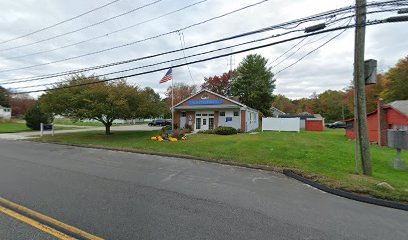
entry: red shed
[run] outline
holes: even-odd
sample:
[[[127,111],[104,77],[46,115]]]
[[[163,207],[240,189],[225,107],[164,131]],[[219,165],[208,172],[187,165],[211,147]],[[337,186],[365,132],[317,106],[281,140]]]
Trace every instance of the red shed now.
[[[377,109],[367,115],[369,142],[377,143],[382,146],[387,145],[387,141],[386,137],[387,133],[387,129],[393,129],[408,130],[408,100],[401,101],[395,101],[385,105],[379,103]],[[355,130],[354,132],[355,120],[351,119],[345,121],[347,125],[345,136],[354,140],[355,136]]]
[[[324,129],[324,120],[322,119],[312,119],[310,118],[305,120],[305,130],[308,131],[323,131]]]

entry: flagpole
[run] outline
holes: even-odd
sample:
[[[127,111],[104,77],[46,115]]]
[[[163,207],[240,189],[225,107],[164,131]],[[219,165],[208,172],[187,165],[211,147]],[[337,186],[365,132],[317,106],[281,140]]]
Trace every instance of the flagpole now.
[[[171,82],[172,80],[172,121],[171,123],[172,127],[172,131],[174,131],[174,86],[173,81],[174,83],[174,78],[173,76]]]

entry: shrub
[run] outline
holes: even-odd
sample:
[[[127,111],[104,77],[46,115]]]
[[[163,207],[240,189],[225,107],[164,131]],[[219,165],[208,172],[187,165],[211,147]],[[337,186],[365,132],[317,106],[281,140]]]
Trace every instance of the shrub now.
[[[203,134],[214,134],[214,130],[200,130],[202,131],[198,131],[198,133]]]
[[[40,123],[42,123],[47,124],[52,123],[53,119],[52,114],[46,113],[42,111],[41,110],[38,104],[31,109],[26,112],[25,121],[26,119],[26,126],[31,129],[34,130],[40,130]]]
[[[215,134],[222,135],[233,135],[238,133],[238,132],[235,128],[231,127],[219,126],[221,127],[216,128],[214,131]]]
[[[186,123],[185,129],[188,130],[189,133],[193,131],[193,127],[191,125],[187,124]]]
[[[189,131],[185,129],[177,129],[173,131],[171,135],[171,137],[176,138],[180,140],[181,140],[182,137],[186,135],[185,134]]]
[[[183,136],[184,136],[189,132],[188,129],[174,129],[174,131],[171,131],[171,127],[169,130],[167,127],[163,127],[159,132],[159,134],[162,138],[167,139],[170,137],[174,138],[178,138],[176,139],[181,140]]]
[[[167,130],[172,130],[172,126],[171,125],[167,125],[167,126],[162,127],[162,130],[166,131]],[[173,128],[176,129],[178,128],[176,123],[175,125],[174,123]]]
[[[237,129],[237,133],[247,133],[242,129]]]

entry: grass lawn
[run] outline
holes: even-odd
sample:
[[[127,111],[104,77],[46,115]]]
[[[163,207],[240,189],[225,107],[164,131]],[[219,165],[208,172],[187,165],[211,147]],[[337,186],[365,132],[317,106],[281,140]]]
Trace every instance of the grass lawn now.
[[[385,147],[371,146],[373,165],[373,177],[367,177],[354,174],[355,170],[354,151],[354,142],[344,137],[344,130],[328,130],[324,132],[306,132],[296,133],[274,132],[265,132],[253,135],[245,134],[226,136],[199,134],[192,135],[188,141],[182,142],[155,142],[148,139],[157,132],[115,132],[107,137],[101,132],[86,132],[63,134],[53,136],[45,136],[37,141],[102,146],[107,148],[126,149],[132,149],[189,155],[213,159],[279,167],[292,168],[317,181],[336,188],[370,195],[386,199],[408,202],[408,171],[398,171],[393,169],[392,165],[396,155],[396,151]],[[396,190],[387,190],[376,187],[376,184],[384,181],[392,185]],[[405,150],[402,157],[407,161],[408,154]]]
[[[0,123],[0,133],[12,133],[28,131],[33,131],[27,127],[25,123],[21,123],[17,122],[15,123],[9,122],[11,123]]]

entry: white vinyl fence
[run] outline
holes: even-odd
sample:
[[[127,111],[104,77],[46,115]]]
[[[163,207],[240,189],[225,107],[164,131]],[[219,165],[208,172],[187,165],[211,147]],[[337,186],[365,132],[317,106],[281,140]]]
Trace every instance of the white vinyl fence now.
[[[266,130],[277,131],[290,131],[299,132],[300,130],[300,118],[263,118],[262,121],[262,131],[268,131]]]

